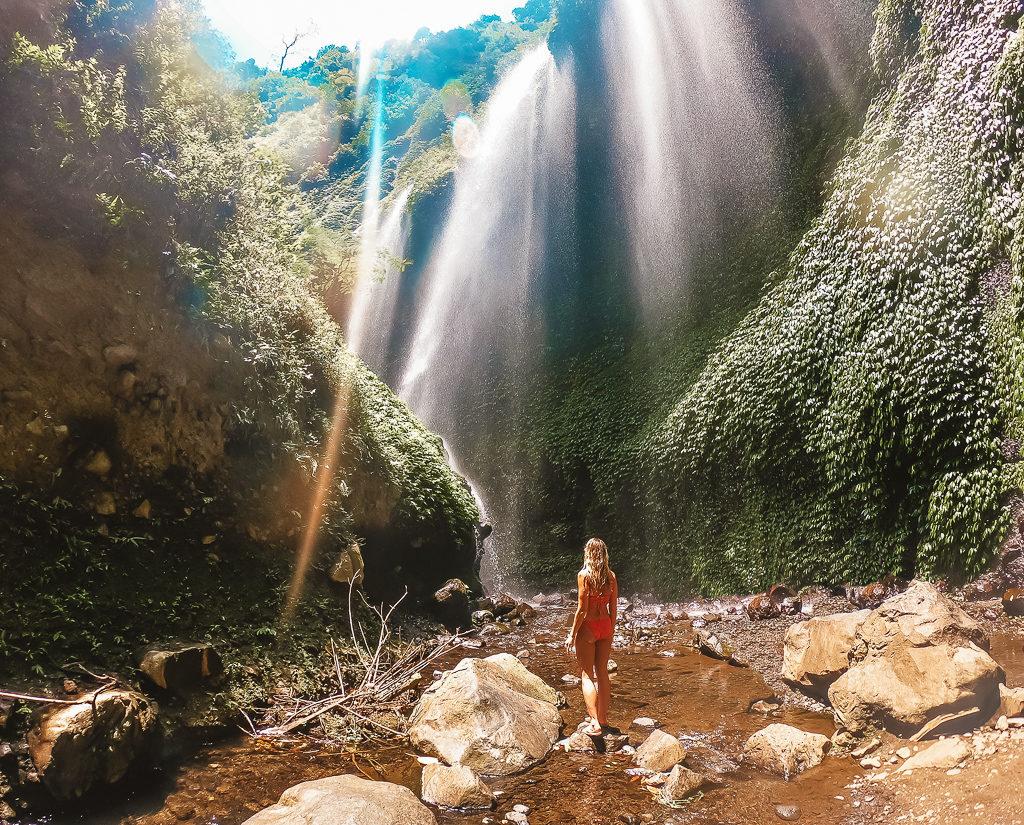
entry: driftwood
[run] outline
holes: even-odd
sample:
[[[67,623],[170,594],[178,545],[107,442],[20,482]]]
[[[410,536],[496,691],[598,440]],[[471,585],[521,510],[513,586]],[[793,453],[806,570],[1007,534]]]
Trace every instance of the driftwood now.
[[[369,643],[363,626],[354,619],[352,608],[352,592],[349,596],[349,612],[350,634],[362,674],[358,682],[346,688],[334,638],[330,642],[338,691],[334,694],[314,700],[291,697],[281,697],[264,718],[264,727],[258,728],[246,714],[251,735],[268,738],[285,736],[302,728],[332,712],[339,712],[350,716],[391,736],[403,736],[401,732],[374,719],[372,714],[387,711],[398,714],[407,703],[395,702],[398,698],[421,683],[423,668],[460,645],[464,634],[456,634],[435,639],[427,643],[405,644],[393,642],[389,622],[392,615],[407,593],[388,609],[374,607],[363,601],[376,615],[380,623],[380,629],[374,644]],[[266,725],[272,718],[276,723]]]

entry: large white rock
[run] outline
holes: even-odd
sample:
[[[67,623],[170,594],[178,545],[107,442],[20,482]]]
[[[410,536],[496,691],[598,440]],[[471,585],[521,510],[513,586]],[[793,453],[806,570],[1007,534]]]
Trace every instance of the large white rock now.
[[[408,788],[388,782],[377,782],[350,775],[342,775],[301,783],[286,790],[278,802],[247,819],[243,825],[438,825],[435,816]]]
[[[943,644],[918,647],[897,647],[889,653],[873,655],[847,671],[830,687],[828,695],[839,722],[850,731],[858,732],[878,724],[897,735],[910,736],[935,717],[976,708],[987,719],[999,702],[998,686],[1005,678],[1002,670],[988,654],[973,644],[962,648]]]
[[[466,810],[475,809],[489,809],[494,806],[495,796],[472,770],[463,766],[446,766],[439,763],[424,765],[422,776],[421,795],[425,802],[443,807]]]
[[[119,782],[139,758],[145,755],[156,726],[156,708],[140,693],[113,688],[84,698],[81,702],[56,706],[42,716],[30,731],[27,737],[32,760],[43,784],[57,799],[76,799],[97,785]]]
[[[827,736],[805,732],[789,725],[775,723],[753,734],[746,742],[744,748],[744,760],[758,767],[780,775],[787,779],[803,771],[819,764],[824,758],[831,743]]]
[[[527,670],[518,659],[506,653],[486,659],[465,658],[452,670],[445,673],[424,693],[410,717],[409,737],[413,746],[452,765],[463,765],[484,775],[508,775],[525,770],[543,759],[558,739],[562,721],[555,705],[556,693]]]
[[[896,773],[900,773],[922,768],[945,769],[954,768],[972,755],[972,749],[965,741],[954,738],[950,738],[936,742],[924,750],[906,760]]]
[[[826,695],[828,688],[849,666],[849,660],[859,629],[872,611],[866,610],[813,618],[790,626],[785,635],[784,641],[782,678],[790,683],[822,696]]]
[[[986,719],[999,704],[998,686],[1005,678],[1002,670],[982,648],[987,648],[987,638],[981,626],[931,584],[917,581],[903,593],[890,598],[868,616],[859,629],[851,655],[851,667],[830,686],[828,695],[840,723],[855,733],[877,724],[899,735],[910,735],[941,715],[973,711]],[[967,727],[973,719],[961,722]]]
[[[640,746],[634,755],[633,762],[638,766],[645,769],[660,772],[668,771],[686,757],[687,750],[677,738],[659,729],[655,729]]]

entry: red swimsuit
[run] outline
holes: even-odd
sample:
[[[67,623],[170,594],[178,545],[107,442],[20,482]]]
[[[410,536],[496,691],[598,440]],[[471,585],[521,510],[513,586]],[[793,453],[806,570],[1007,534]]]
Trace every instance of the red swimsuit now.
[[[597,619],[584,619],[594,636],[595,641],[610,638],[612,634],[612,621],[610,615],[608,615],[607,606],[610,599],[610,594],[604,595],[589,595],[590,603],[604,604],[606,608],[606,613],[605,617]]]

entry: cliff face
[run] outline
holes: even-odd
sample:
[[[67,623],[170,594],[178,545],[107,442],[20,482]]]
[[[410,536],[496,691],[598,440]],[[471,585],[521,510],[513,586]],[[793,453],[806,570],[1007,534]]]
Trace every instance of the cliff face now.
[[[648,445],[664,541],[686,549],[662,564],[706,591],[762,586],[774,579],[841,581],[870,579],[887,573],[976,575],[992,558],[1007,529],[1006,499],[1019,486],[1021,303],[1021,186],[1022,42],[1018,2],[954,3],[885,1],[879,5],[871,53],[876,92],[861,136],[848,147],[819,216],[796,249],[779,282],[721,345]]]

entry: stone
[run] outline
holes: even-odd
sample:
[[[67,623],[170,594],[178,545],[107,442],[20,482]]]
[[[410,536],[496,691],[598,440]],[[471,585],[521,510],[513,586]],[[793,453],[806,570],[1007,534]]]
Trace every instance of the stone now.
[[[858,630],[855,644],[851,654],[851,663],[858,663],[874,653],[893,650],[894,646],[912,646],[937,645],[943,643],[959,646],[972,643],[983,649],[988,649],[987,637],[983,628],[962,609],[938,591],[934,585],[924,582],[914,582],[906,591],[888,600],[870,614]]]
[[[444,585],[433,594],[434,610],[449,630],[467,629],[471,627],[473,623],[470,607],[470,588],[458,578],[447,580]]]
[[[726,633],[714,633],[702,630],[697,633],[697,644],[700,651],[715,658],[729,660],[736,652],[735,642]]]
[[[807,733],[789,725],[775,723],[753,734],[745,743],[743,755],[745,760],[758,767],[780,775],[788,779],[803,771],[820,764],[830,746],[829,738],[820,734]]]
[[[802,813],[800,807],[793,805],[789,805],[777,804],[775,807],[776,813],[779,818],[785,821],[795,821],[799,819]]]
[[[870,614],[869,609],[855,612],[842,613],[824,617],[817,617],[797,623],[789,627],[784,636],[782,677],[784,681],[797,686],[809,693],[826,696],[828,688],[848,667],[857,632]]]
[[[133,515],[138,518],[149,519],[151,514],[151,502],[147,499],[141,502],[133,511]]]
[[[649,727],[653,728],[657,726],[658,722],[654,719],[649,717],[638,717],[633,720],[633,725],[639,727]]]
[[[1002,670],[986,652],[975,646],[959,647],[943,644],[920,647],[897,647],[888,655],[876,655],[849,669],[829,689],[828,696],[839,723],[858,734],[877,724],[900,736],[910,736],[930,721],[940,716],[974,708],[987,720],[999,702],[998,686],[1005,678]]]
[[[851,667],[830,686],[828,696],[840,724],[857,733],[879,724],[897,735],[910,736],[939,716],[973,711],[986,719],[998,705],[998,684],[1005,680],[1001,669],[982,648],[988,645],[983,628],[933,585],[916,581],[904,592],[886,601],[869,615],[859,629],[850,657]]]
[[[972,755],[971,746],[966,742],[957,738],[940,740],[906,760],[895,773],[900,773],[923,768],[946,769],[954,768]]]
[[[331,580],[337,583],[352,586],[363,584],[365,573],[364,561],[358,544],[353,543],[341,550],[338,558],[332,567],[329,576]]]
[[[118,344],[105,347],[102,352],[103,359],[108,364],[114,367],[121,367],[135,362],[138,357],[138,351],[133,347],[126,344]]]
[[[896,756],[904,760],[909,759],[912,753],[910,748],[904,746],[900,748],[896,751]]]
[[[1000,716],[1013,717],[1018,717],[1024,715],[1024,687],[1007,688],[1004,684],[999,684],[999,691],[1000,704],[997,712]]]
[[[424,802],[442,807],[466,810],[493,808],[495,801],[495,796],[472,770],[463,766],[447,766],[437,763],[423,766],[421,796]]]
[[[199,687],[207,680],[223,673],[223,666],[220,656],[211,645],[204,643],[181,643],[152,647],[144,651],[140,658],[140,670],[155,684],[161,688],[179,693],[184,693]]]
[[[100,450],[92,454],[84,467],[87,472],[102,477],[108,475],[112,468],[112,462],[106,451]]]
[[[117,511],[116,501],[112,493],[108,492],[101,492],[96,495],[95,500],[94,508],[97,514],[102,515],[114,515]]]
[[[502,593],[492,597],[494,605],[493,610],[495,616],[500,617],[509,614],[514,613],[518,604],[515,598],[507,594]]]
[[[639,767],[654,771],[662,772],[667,771],[680,762],[686,757],[687,750],[677,738],[659,729],[655,729],[639,747],[633,757],[633,763]]]
[[[671,770],[660,793],[665,800],[673,802],[683,800],[710,782],[709,778],[682,765],[677,764]]]
[[[904,580],[894,575],[889,575],[881,581],[870,584],[853,592],[850,596],[850,600],[855,606],[863,608],[874,608],[893,596],[906,590],[908,583]]]
[[[1009,616],[1024,616],[1024,597],[1020,588],[1009,588],[1002,594],[1002,603],[1005,613]]]
[[[474,624],[485,624],[494,620],[494,615],[490,611],[482,610],[478,610],[471,613],[471,619]]]
[[[436,817],[408,788],[386,781],[373,781],[350,775],[339,775],[302,783],[287,789],[277,803],[257,813],[245,821],[244,825],[309,825],[317,823],[337,825],[437,825]]]
[[[147,755],[156,726],[157,709],[141,694],[123,689],[110,689],[83,697],[82,701],[53,707],[41,715],[28,733],[28,746],[33,765],[43,784],[54,797],[61,800],[74,800],[100,785],[117,783]]]
[[[425,691],[411,714],[408,734],[413,747],[440,758],[450,764],[464,765],[483,775],[507,775],[520,772],[541,761],[558,739],[562,722],[555,705],[557,699],[554,691],[526,669],[519,660],[509,654],[500,654],[486,659],[464,659],[452,670],[445,673]]]

